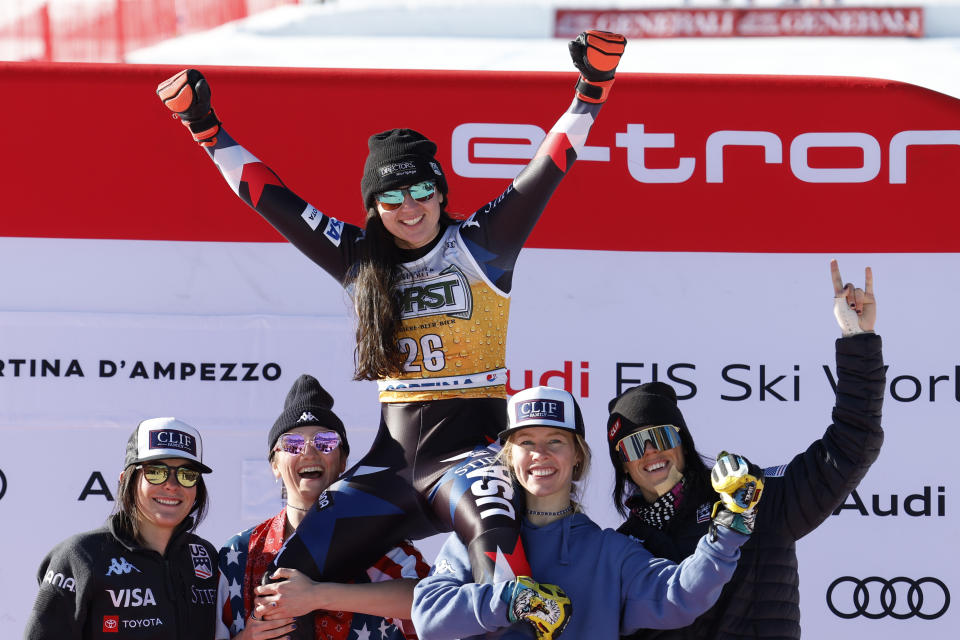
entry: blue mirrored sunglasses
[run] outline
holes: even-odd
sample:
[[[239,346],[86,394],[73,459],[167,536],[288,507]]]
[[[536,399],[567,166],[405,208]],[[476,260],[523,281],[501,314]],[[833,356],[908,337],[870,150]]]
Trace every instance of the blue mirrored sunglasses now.
[[[405,193],[409,193],[411,198],[419,202],[426,202],[433,198],[436,191],[436,184],[432,181],[427,180],[404,188],[385,191],[376,195],[375,198],[384,210],[388,211],[392,211],[400,207],[403,203]]]
[[[652,444],[658,451],[663,451],[680,446],[681,442],[679,428],[673,425],[659,425],[646,428],[624,437],[617,443],[616,448],[622,461],[629,462],[642,459],[648,443]]]

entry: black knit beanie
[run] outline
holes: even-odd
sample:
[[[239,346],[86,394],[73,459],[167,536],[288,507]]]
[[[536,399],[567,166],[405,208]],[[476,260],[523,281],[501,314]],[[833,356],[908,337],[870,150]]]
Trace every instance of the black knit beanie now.
[[[615,446],[623,438],[646,427],[671,424],[685,431],[687,427],[678,406],[676,393],[673,387],[663,382],[651,382],[632,387],[611,401],[608,406],[610,414],[607,425],[608,448],[614,467],[620,463]]]
[[[330,429],[338,433],[340,437],[340,444],[345,456],[349,454],[349,447],[344,426],[341,420],[332,410],[334,400],[312,375],[302,374],[293,384],[286,397],[283,411],[274,423],[268,435],[268,456],[271,454],[280,436],[295,428],[302,426],[316,425]]]
[[[368,140],[369,154],[366,160],[361,185],[361,190],[365,208],[370,210],[374,205],[374,196],[384,191],[406,186],[427,180],[435,181],[440,192],[446,196],[448,189],[446,179],[440,164],[435,157],[437,145],[420,133],[411,129],[393,129],[372,135]]]

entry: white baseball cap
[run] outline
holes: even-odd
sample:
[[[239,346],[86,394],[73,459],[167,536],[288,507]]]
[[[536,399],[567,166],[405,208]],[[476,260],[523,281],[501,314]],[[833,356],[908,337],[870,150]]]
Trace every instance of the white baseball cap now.
[[[179,419],[171,417],[147,419],[138,424],[128,441],[124,468],[137,463],[169,458],[180,458],[190,461],[195,468],[203,473],[212,473],[211,469],[202,463],[203,451],[202,440],[197,429]]]
[[[580,409],[574,397],[566,390],[544,386],[538,386],[529,388],[514,394],[508,403],[508,427],[499,434],[500,441],[504,442],[513,431],[530,427],[550,427],[567,430],[585,437],[584,423]]]

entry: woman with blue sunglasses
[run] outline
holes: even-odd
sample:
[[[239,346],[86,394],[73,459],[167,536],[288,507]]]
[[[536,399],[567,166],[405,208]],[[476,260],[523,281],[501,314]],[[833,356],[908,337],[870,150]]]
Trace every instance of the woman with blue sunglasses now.
[[[395,129],[372,135],[360,188],[367,213],[364,229],[331,218],[272,178],[252,189],[243,176],[264,176],[262,163],[228,136],[210,105],[210,88],[200,72],[187,69],[159,85],[158,94],[208,152],[236,193],[351,293],[357,314],[356,379],[378,381],[382,416],[379,433],[369,453],[327,492],[330,503],[309,513],[276,560],[279,565],[297,567],[313,578],[342,580],[371,563],[395,542],[455,530],[470,550],[476,581],[488,582],[505,574],[530,574],[519,535],[520,522],[508,495],[508,473],[495,463],[496,450],[490,447],[504,426],[506,395],[505,343],[513,269],[519,253],[548,200],[585,145],[588,132],[608,96],[626,40],[618,34],[590,30],[570,43],[570,53],[580,74],[572,104],[551,129],[535,155],[504,192],[462,221],[447,214],[448,183],[433,141],[412,129]]]

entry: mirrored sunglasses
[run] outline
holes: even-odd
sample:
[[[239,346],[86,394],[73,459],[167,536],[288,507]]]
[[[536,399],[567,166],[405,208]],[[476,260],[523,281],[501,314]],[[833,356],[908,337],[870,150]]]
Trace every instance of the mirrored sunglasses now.
[[[665,451],[680,446],[681,442],[679,428],[673,425],[659,425],[646,428],[626,436],[617,442],[616,448],[622,461],[629,462],[642,459],[648,443],[653,445],[659,451]]]
[[[284,434],[279,439],[274,451],[284,451],[292,455],[300,455],[305,451],[306,445],[306,440],[301,434]],[[328,431],[323,431],[315,434],[310,440],[315,448],[322,454],[330,454],[337,448],[340,442],[339,436],[336,432]]]
[[[403,203],[405,193],[409,193],[410,197],[418,202],[426,202],[432,199],[436,191],[436,184],[432,181],[424,181],[405,188],[390,190],[378,194],[374,197],[384,210],[391,211],[398,209]]]
[[[173,467],[160,463],[138,465],[134,468],[141,470],[143,475],[147,482],[153,485],[161,485],[165,483],[170,475],[171,471],[175,472],[174,476],[179,484],[186,488],[194,487],[198,482],[202,473],[186,466]]]

